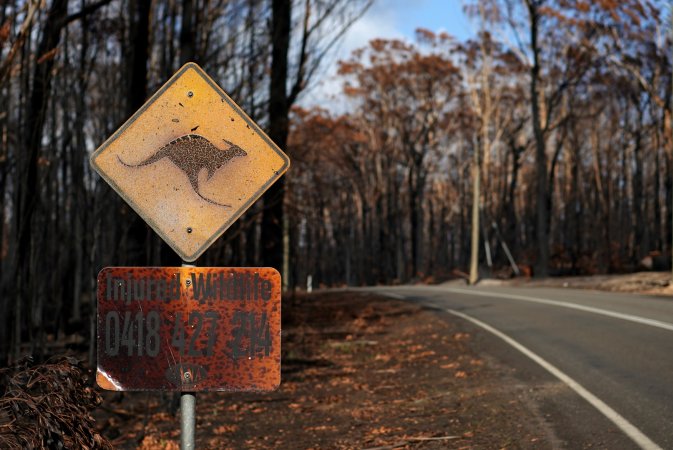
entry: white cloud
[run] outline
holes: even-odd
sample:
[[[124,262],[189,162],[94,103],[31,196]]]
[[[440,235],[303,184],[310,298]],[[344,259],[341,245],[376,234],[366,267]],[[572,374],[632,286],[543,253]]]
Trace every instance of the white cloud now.
[[[311,87],[301,96],[300,105],[304,107],[319,106],[338,111],[343,109],[343,103],[341,99],[342,81],[337,75],[338,61],[347,59],[354,50],[367,46],[370,40],[377,38],[396,39],[405,39],[404,33],[400,29],[398,25],[400,9],[398,5],[409,4],[401,0],[391,0],[384,2],[377,2],[368,10],[364,16],[354,23],[328,58],[324,61],[322,69],[312,83]]]
[[[387,8],[383,9],[372,7],[367,13],[348,30],[338,50],[338,56],[342,59],[348,57],[353,50],[366,46],[369,41],[373,39],[382,37],[387,38],[403,38],[404,36],[397,26],[397,18],[394,9]]]

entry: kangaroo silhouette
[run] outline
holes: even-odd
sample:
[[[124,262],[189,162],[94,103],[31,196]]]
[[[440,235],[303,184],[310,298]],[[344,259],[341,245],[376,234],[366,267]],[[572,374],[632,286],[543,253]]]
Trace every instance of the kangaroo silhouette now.
[[[129,164],[125,162],[117,155],[119,162],[125,166],[135,168],[149,165],[167,157],[176,167],[186,174],[195,193],[205,201],[223,207],[230,207],[230,205],[222,204],[205,197],[200,193],[198,177],[204,167],[207,171],[207,180],[210,180],[216,171],[235,157],[247,156],[246,152],[238,146],[226,140],[222,140],[230,147],[225,150],[220,150],[207,139],[202,136],[194,134],[188,134],[180,137],[168,143],[151,156],[138,164]]]

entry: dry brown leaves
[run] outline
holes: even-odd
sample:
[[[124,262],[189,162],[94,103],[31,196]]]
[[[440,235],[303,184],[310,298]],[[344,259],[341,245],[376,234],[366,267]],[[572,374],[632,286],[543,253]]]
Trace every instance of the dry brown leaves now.
[[[40,365],[33,364],[30,359],[21,360],[14,366],[0,370],[0,448],[19,449],[40,449],[44,448],[57,449],[113,449],[108,441],[97,432],[91,412],[101,401],[100,396],[89,386],[88,377],[85,371],[75,359],[61,357]]]

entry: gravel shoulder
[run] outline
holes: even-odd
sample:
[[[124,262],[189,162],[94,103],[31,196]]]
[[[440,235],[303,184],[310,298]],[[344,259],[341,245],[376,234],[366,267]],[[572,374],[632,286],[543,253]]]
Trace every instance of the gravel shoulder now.
[[[528,278],[523,277],[506,280],[484,278],[478,284],[482,286],[538,287],[570,288],[577,289],[584,289],[615,292],[634,293],[665,296],[673,296],[672,273],[668,272],[639,272],[627,274],[599,275],[585,276],[551,277],[542,279]],[[466,282],[461,279],[442,283],[448,285],[465,286]]]

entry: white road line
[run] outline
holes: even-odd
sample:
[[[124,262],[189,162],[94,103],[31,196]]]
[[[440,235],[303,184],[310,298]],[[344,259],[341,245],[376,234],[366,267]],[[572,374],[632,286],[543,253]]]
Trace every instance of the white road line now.
[[[626,419],[586,389],[573,379],[538,355],[505,334],[485,323],[477,319],[460,312],[449,309],[445,310],[450,313],[466,320],[480,327],[498,337],[525,355],[538,364],[569,387],[593,406],[637,444],[640,448],[648,450],[661,450],[661,448]]]
[[[468,290],[452,288],[440,288],[434,287],[430,290],[435,290],[443,292],[449,292],[484,297],[496,297],[549,305],[583,311],[632,322],[642,324],[667,330],[673,332],[673,324],[657,320],[634,315],[621,313],[603,309],[586,306],[578,304],[513,294]]]

